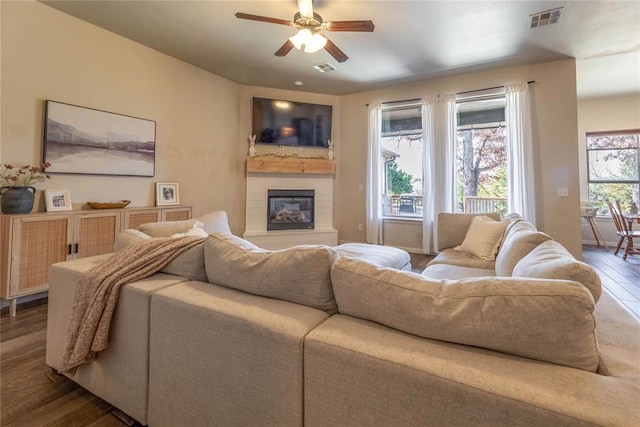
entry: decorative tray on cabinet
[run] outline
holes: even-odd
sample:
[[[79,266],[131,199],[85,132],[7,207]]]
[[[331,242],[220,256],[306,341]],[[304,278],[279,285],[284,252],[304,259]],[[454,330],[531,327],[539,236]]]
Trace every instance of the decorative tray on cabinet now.
[[[130,204],[130,200],[119,200],[121,201],[113,202],[87,202],[87,203],[91,208],[96,209],[106,209],[123,208]]]

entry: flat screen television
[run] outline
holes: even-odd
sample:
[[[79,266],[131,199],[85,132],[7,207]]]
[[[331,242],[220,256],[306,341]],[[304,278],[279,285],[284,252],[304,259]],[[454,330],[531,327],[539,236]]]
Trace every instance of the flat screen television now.
[[[291,101],[260,98],[254,97],[252,108],[252,134],[256,136],[256,143],[283,146],[328,147],[328,140],[331,136],[332,106]]]

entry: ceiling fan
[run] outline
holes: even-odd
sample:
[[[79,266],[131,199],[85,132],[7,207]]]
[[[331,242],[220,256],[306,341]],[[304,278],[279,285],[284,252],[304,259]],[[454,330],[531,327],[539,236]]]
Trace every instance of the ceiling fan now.
[[[374,28],[373,22],[369,20],[353,21],[335,21],[325,22],[319,14],[313,12],[312,4],[313,0],[298,0],[298,6],[299,10],[294,16],[293,21],[243,13],[239,12],[235,14],[236,18],[284,25],[294,27],[298,29],[298,33],[290,38],[275,52],[275,56],[282,57],[286,55],[295,47],[308,53],[315,52],[323,48],[339,62],[343,62],[347,60],[348,56],[326,37],[320,32],[330,31],[373,32]]]

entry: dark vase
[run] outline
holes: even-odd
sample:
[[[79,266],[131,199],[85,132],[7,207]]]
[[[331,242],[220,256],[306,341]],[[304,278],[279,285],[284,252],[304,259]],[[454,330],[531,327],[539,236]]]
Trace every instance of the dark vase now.
[[[29,213],[32,211],[34,203],[36,189],[33,187],[25,187],[16,186],[12,187],[0,187],[0,206],[3,213],[8,214],[22,214]]]

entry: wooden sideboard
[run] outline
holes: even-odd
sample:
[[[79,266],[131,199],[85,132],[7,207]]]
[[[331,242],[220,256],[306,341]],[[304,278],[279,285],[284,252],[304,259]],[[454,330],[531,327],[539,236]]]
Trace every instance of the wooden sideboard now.
[[[113,252],[115,239],[118,232],[125,229],[136,228],[143,223],[189,219],[192,215],[191,206],[162,206],[160,207],[149,207],[95,210],[79,210],[59,212],[12,215],[0,215],[0,232],[1,236],[0,257],[0,297],[10,301],[10,315],[15,317],[17,298],[48,290],[48,270],[51,265],[58,262]]]

